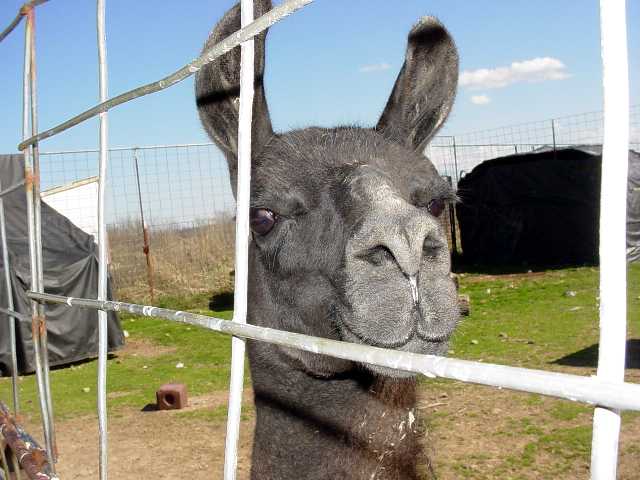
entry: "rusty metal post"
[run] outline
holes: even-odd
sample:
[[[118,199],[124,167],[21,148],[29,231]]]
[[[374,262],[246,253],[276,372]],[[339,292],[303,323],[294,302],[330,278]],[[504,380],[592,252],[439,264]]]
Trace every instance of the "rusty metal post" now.
[[[29,247],[31,282],[31,288],[35,291],[43,292],[43,286],[40,217],[39,178],[38,150],[37,142],[24,149],[25,167],[25,187],[27,202]],[[36,375],[43,426],[46,450],[50,464],[54,466],[54,460],[56,456],[55,447],[55,433],[53,427],[51,403],[48,375],[48,364],[46,342],[46,325],[43,314],[44,307],[36,302],[31,302],[32,312],[32,332]],[[35,13],[33,7],[25,8],[26,15],[24,72],[23,85],[23,138],[27,138],[29,134],[29,120],[31,120],[31,135],[37,134],[37,108],[35,90],[36,83],[35,60]]]
[[[19,460],[20,465],[30,480],[58,480],[51,463],[47,459],[48,453],[43,450],[32,437],[25,432],[16,422],[5,405],[0,401],[0,433],[8,444],[13,453]]]
[[[133,148],[133,154],[136,177],[140,214],[140,215],[143,238],[143,251],[146,257],[147,275],[149,289],[150,293],[151,303],[155,302],[154,287],[154,281],[153,266],[150,251],[149,231],[145,221],[142,199],[137,152],[138,148]]]

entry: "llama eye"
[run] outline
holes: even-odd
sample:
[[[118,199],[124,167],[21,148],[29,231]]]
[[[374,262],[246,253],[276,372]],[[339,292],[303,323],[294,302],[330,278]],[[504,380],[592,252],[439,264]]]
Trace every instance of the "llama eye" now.
[[[435,199],[430,201],[427,207],[427,209],[433,216],[438,217],[441,215],[444,210],[445,206],[445,202],[441,199]]]
[[[261,235],[265,235],[271,231],[276,222],[276,214],[270,210],[263,208],[250,208],[250,227],[254,233]]]

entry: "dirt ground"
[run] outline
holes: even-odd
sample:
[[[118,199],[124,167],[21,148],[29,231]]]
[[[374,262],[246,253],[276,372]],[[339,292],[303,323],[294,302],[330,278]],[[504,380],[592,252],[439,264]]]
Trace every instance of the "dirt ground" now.
[[[539,401],[529,405],[527,395],[472,385],[439,384],[430,387],[428,383],[423,389],[418,408],[423,418],[427,419],[429,449],[434,457],[439,480],[452,480],[461,478],[480,479],[575,479],[588,477],[588,455],[577,458],[562,452],[563,445],[556,446],[558,452],[543,450],[538,451],[529,466],[518,457],[527,453],[527,442],[533,438],[526,429],[519,431],[513,426],[533,424],[536,433],[559,425],[590,424],[591,417],[589,412],[580,419],[554,420],[553,425],[535,424],[559,401],[538,397]],[[202,480],[222,477],[224,454],[225,420],[223,414],[209,419],[199,415],[221,409],[226,403],[226,392],[217,392],[203,397],[191,397],[189,408],[179,411],[161,411],[121,410],[109,418],[109,476],[120,480],[159,479],[183,479]],[[97,421],[93,416],[58,422],[57,429],[60,458],[57,469],[61,479],[97,479]],[[623,422],[619,476],[620,480],[639,480],[640,450],[640,416],[636,415]],[[241,426],[241,440],[238,465],[239,479],[249,479],[251,443],[254,420],[250,391],[245,391],[245,412]],[[640,375],[634,371],[630,381],[638,382]]]

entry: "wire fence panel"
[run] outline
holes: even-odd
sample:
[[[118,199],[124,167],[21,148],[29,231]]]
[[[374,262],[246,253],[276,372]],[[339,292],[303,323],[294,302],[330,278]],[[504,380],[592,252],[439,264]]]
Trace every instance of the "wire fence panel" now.
[[[144,251],[144,233],[141,220],[141,208],[148,231],[148,248],[155,290],[160,295],[233,290],[234,228],[235,203],[231,192],[226,162],[217,148],[211,144],[184,145],[111,149],[109,153],[106,215],[111,271],[118,298],[134,299],[145,298],[149,291],[147,258]],[[47,190],[97,175],[97,150],[41,154],[44,185]],[[71,219],[85,211],[79,202],[68,202],[63,213]]]
[[[574,146],[594,145],[601,146],[603,142],[603,131],[604,119],[602,111],[597,111],[493,129],[473,132],[459,135],[435,137],[428,146],[425,153],[433,162],[440,173],[458,179],[484,161],[494,158],[516,154],[528,153],[544,147],[559,148]],[[630,128],[629,148],[640,152],[640,105],[630,106],[629,124]]]
[[[234,282],[235,202],[230,189],[226,161],[222,154],[212,143],[113,148],[109,150],[109,158],[106,214],[111,272],[118,297],[130,300],[148,298],[150,277],[157,295],[169,293],[232,292]],[[582,114],[461,135],[435,137],[425,151],[443,176],[451,177],[454,186],[459,178],[483,161],[500,156],[529,152],[542,147],[553,146],[554,131],[558,148],[577,145],[602,145],[602,111]],[[41,152],[44,191],[97,176],[98,150]],[[630,148],[640,149],[640,104],[630,109]],[[74,210],[81,212],[81,204],[72,201],[63,213],[74,220]],[[145,249],[144,226],[148,233],[148,248]]]

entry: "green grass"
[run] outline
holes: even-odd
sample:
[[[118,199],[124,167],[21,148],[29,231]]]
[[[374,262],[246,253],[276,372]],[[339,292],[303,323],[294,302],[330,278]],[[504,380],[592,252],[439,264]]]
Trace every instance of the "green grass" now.
[[[127,313],[120,313],[121,327],[129,333],[128,341],[141,340],[150,345],[151,352],[156,345],[159,351],[169,351],[151,356],[112,355],[108,361],[107,391],[109,392],[108,407],[112,412],[124,406],[139,408],[155,401],[155,392],[160,385],[171,382],[186,383],[190,395],[199,395],[227,388],[230,366],[230,337],[198,327],[182,325],[159,319],[135,316]],[[97,361],[90,361],[66,367],[54,369],[51,373],[51,386],[56,418],[60,419],[94,413],[96,402]],[[207,310],[206,296],[199,295],[190,299],[180,299],[164,298],[159,300],[159,305],[231,319],[232,311],[211,312]],[[30,416],[37,416],[39,411],[35,378],[31,375],[20,379],[20,394],[23,413]],[[10,399],[10,379],[2,379],[0,383],[5,401]],[[175,368],[179,362],[184,363],[184,368]]]
[[[461,292],[471,297],[471,315],[462,321],[451,343],[452,357],[541,369],[568,369],[556,361],[584,350],[578,360],[584,365],[579,374],[592,374],[598,349],[588,349],[598,343],[598,269],[588,267],[549,271],[541,275],[487,278],[473,273],[461,277]],[[179,382],[187,384],[190,397],[227,389],[230,366],[230,337],[195,327],[152,318],[121,314],[122,327],[129,332],[129,341],[138,341],[157,349],[159,353],[150,356],[117,354],[108,360],[108,404],[111,415],[121,415],[128,408],[140,409],[155,401],[155,390],[164,383]],[[552,478],[551,472],[563,472],[574,462],[588,462],[591,430],[591,408],[573,402],[548,399],[537,394],[513,394],[509,395],[507,409],[533,411],[530,417],[504,419],[497,438],[508,442],[512,439],[526,439],[524,446],[516,448],[497,465],[490,465],[497,477],[518,478],[518,470],[533,469],[543,478]],[[51,381],[56,419],[95,414],[96,361],[90,361],[51,371]],[[640,264],[629,267],[628,294],[629,337],[640,338]],[[208,295],[200,294],[190,297],[164,297],[155,302],[158,306],[228,318],[233,314],[229,310],[208,312]],[[449,431],[460,428],[460,422],[489,418],[490,413],[470,409],[461,420],[446,409],[441,409],[430,416],[435,430]],[[489,465],[489,460],[477,452],[468,456],[462,455],[449,467],[460,478],[486,478],[468,465]],[[35,420],[39,416],[34,375],[21,378],[20,391],[24,413]],[[438,379],[422,381],[426,389],[435,388],[453,398],[475,388],[461,383]],[[226,415],[226,405],[210,410],[185,411],[177,415],[221,423]],[[6,402],[10,399],[10,379],[0,379],[0,398]],[[639,413],[625,412],[623,421],[637,420]],[[245,419],[252,415],[252,411],[244,410]],[[175,368],[180,361],[186,368]]]
[[[594,268],[576,268],[544,272],[543,276],[538,277],[476,281],[477,275],[467,275],[461,281],[461,292],[469,295],[471,299],[471,315],[463,319],[453,338],[451,349],[456,357],[533,368],[550,368],[551,363],[563,357],[591,346],[598,342],[598,271]],[[640,265],[634,264],[629,269],[628,285],[629,333],[636,339],[640,334]],[[585,358],[585,360],[595,363],[595,358]],[[568,296],[565,292],[575,292],[575,296]]]

